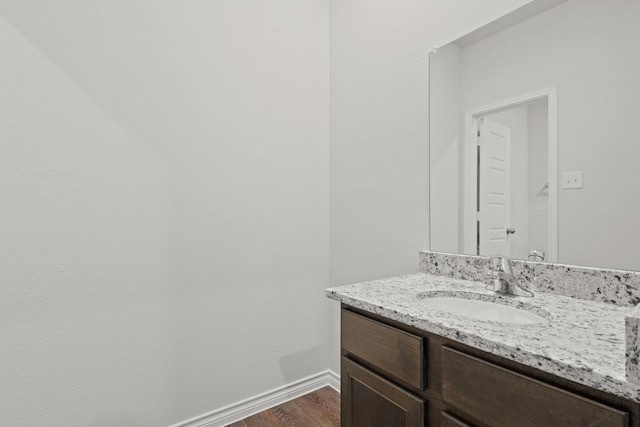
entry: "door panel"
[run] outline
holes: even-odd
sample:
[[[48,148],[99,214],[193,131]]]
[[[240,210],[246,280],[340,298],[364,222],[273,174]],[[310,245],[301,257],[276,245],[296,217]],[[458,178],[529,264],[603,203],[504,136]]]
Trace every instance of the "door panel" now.
[[[341,426],[346,427],[424,427],[425,401],[408,392],[347,358],[343,357],[341,365],[341,382],[342,386],[341,397]]]
[[[509,237],[506,231],[510,224],[510,213],[511,137],[510,129],[484,118],[481,124],[480,128],[479,201],[479,246],[480,254],[485,255],[499,254],[510,255]]]

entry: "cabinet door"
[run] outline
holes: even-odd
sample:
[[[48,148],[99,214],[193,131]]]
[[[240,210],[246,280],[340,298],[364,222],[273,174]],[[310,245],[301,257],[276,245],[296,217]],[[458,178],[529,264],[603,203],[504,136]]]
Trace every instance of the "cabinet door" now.
[[[449,413],[444,410],[441,414],[442,419],[440,427],[472,427],[471,425],[463,421]]]
[[[343,356],[341,371],[341,409],[342,427],[424,427],[424,401],[394,384],[368,370]]]

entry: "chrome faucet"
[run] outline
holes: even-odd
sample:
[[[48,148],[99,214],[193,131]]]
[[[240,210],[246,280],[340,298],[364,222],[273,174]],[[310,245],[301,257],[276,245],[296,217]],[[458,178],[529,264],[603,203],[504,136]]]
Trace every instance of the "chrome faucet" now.
[[[523,296],[532,297],[535,295],[530,291],[522,287],[521,287],[513,273],[511,261],[509,257],[502,255],[496,255],[490,258],[491,266],[487,274],[491,277],[493,277],[493,290],[489,284],[486,288],[499,293],[512,296]]]

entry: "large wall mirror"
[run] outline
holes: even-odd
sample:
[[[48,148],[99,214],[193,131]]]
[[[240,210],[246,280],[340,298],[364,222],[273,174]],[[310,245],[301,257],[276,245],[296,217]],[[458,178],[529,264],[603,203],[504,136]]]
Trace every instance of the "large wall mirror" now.
[[[448,44],[437,48],[430,56],[430,247],[433,251],[486,255],[504,253],[518,259],[539,259],[543,253],[547,262],[640,271],[640,127],[640,58],[640,0],[535,0],[520,9]]]

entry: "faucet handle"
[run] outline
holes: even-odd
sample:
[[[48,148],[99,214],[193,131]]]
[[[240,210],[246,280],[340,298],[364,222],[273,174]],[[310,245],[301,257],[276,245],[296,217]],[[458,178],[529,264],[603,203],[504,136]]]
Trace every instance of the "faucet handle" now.
[[[543,250],[535,248],[529,252],[528,256],[528,260],[533,261],[538,261],[542,262],[545,258],[545,254],[544,250]]]

